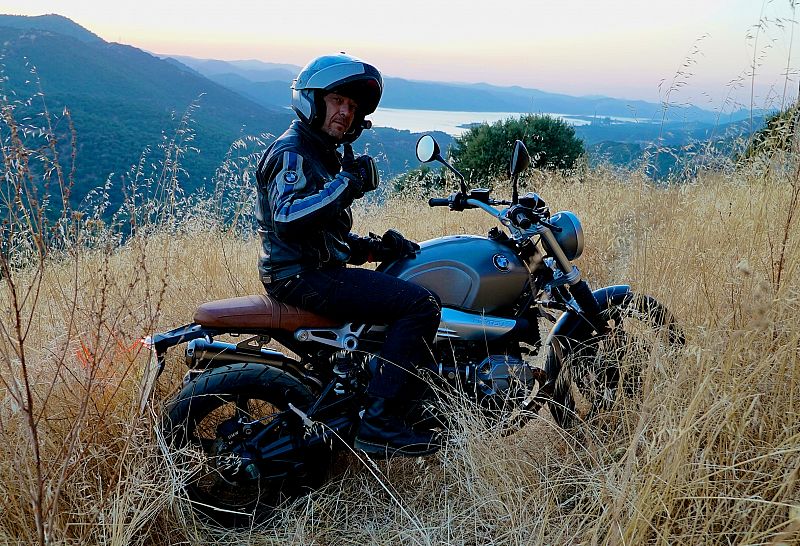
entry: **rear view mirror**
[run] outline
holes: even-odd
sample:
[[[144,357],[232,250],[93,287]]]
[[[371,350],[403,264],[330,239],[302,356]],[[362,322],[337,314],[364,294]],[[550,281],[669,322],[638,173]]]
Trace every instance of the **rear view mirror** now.
[[[516,140],[514,146],[510,166],[510,174],[512,178],[518,175],[530,166],[530,156],[524,143],[520,140]]]
[[[432,161],[440,162],[458,177],[460,181],[461,194],[462,192],[465,196],[468,192],[464,176],[441,156],[439,145],[431,135],[425,134],[418,139],[416,147],[416,154],[419,161],[425,163]]]
[[[512,183],[512,204],[516,205],[518,202],[518,180],[519,174],[525,170],[530,164],[530,156],[523,142],[516,139],[513,149],[510,167],[510,172]]]
[[[426,134],[419,138],[416,147],[416,154],[419,161],[425,163],[435,160],[440,158],[440,150],[438,144],[431,135]]]

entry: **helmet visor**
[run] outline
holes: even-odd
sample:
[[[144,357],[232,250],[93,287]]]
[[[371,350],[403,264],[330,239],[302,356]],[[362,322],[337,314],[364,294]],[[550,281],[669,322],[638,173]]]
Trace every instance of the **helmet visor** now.
[[[356,102],[359,114],[367,115],[373,112],[376,108],[381,95],[380,87],[377,81],[373,79],[359,79],[335,87],[328,91],[336,93],[349,98]]]

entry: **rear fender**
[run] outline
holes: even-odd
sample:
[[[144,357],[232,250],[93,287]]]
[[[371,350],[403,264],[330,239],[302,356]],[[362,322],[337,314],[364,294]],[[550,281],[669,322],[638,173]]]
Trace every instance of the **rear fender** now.
[[[157,380],[165,368],[166,352],[169,348],[178,344],[209,336],[209,332],[203,329],[201,325],[191,323],[166,332],[156,333],[141,340],[142,345],[149,350],[149,358],[142,371],[140,398],[139,402],[140,414],[143,414],[153,394]]]
[[[589,337],[593,330],[592,326],[588,323],[586,319],[573,310],[570,309],[562,314],[550,332],[546,340],[545,345],[551,344],[554,340],[558,340],[560,344],[569,339],[581,340]],[[600,310],[603,311],[616,304],[622,303],[625,297],[632,293],[630,286],[626,285],[615,285],[597,289],[592,292],[598,303]]]
[[[200,338],[209,337],[215,332],[205,329],[199,324],[192,323],[174,329],[169,331],[155,334],[148,339],[149,343],[157,355],[163,357],[167,349],[181,343],[188,342]]]

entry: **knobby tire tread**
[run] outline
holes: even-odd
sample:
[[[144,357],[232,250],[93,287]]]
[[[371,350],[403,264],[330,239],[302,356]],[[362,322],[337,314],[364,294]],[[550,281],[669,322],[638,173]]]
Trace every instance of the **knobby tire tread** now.
[[[263,400],[285,410],[290,402],[299,406],[310,405],[314,399],[312,392],[296,378],[284,371],[259,363],[235,363],[222,366],[204,373],[182,389],[178,394],[165,408],[164,431],[168,442],[179,448],[193,442],[191,435],[192,423],[197,422],[231,399],[241,395],[257,399]],[[237,525],[250,523],[249,517],[235,518],[223,514],[221,520],[218,514],[206,514],[220,523]],[[324,456],[309,454],[312,460],[311,471],[322,476],[323,472],[315,464],[327,472]],[[203,503],[208,503],[210,499],[198,499]]]

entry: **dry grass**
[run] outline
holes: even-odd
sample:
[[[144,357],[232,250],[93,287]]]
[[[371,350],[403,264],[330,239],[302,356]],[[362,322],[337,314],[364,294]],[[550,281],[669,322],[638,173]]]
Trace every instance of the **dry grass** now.
[[[260,292],[256,271],[257,243],[195,219],[133,237],[123,245],[87,243],[88,223],[57,252],[31,254],[30,266],[5,270],[0,358],[0,543],[7,544],[602,544],[778,544],[800,541],[800,317],[800,251],[796,218],[798,183],[795,156],[785,156],[726,175],[709,173],[681,186],[655,187],[633,173],[621,175],[598,169],[576,178],[538,176],[530,181],[554,209],[573,209],[584,221],[587,249],[579,264],[594,287],[625,282],[667,304],[688,331],[688,345],[678,358],[654,358],[646,364],[649,381],[641,404],[629,404],[607,419],[566,434],[544,414],[515,435],[501,437],[465,404],[457,408],[460,426],[455,443],[431,458],[372,464],[348,453],[340,458],[334,478],[323,489],[283,509],[264,528],[233,531],[210,528],[194,518],[180,489],[181,479],[163,457],[155,427],[159,405],[144,415],[139,414],[139,384],[144,356],[134,341],[147,333],[189,322],[196,305],[207,300]],[[359,233],[395,227],[417,241],[451,233],[485,233],[493,221],[477,211],[458,214],[426,207],[420,198],[393,200],[380,209],[357,209]],[[159,386],[156,403],[174,391],[183,372],[180,354],[172,354]]]

